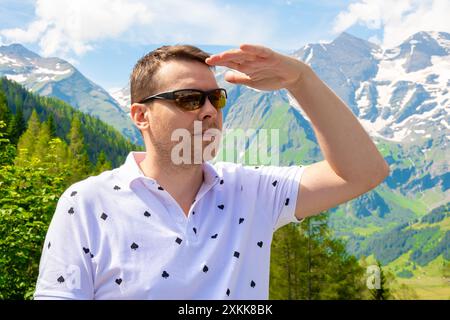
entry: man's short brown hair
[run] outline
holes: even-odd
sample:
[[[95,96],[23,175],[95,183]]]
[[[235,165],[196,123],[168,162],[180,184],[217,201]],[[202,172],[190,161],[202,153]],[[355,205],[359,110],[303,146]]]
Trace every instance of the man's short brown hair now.
[[[156,94],[159,87],[159,85],[155,76],[162,63],[172,60],[197,61],[204,64],[214,70],[214,68],[205,63],[205,59],[211,55],[194,46],[190,45],[167,45],[158,48],[148,53],[140,59],[138,61],[134,67],[130,77],[130,84],[131,104],[138,102],[150,95]]]

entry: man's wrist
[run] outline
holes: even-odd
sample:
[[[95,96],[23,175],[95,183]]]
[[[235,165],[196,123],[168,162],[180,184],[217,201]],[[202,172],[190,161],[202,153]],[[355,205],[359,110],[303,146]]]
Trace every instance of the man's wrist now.
[[[285,87],[285,89],[289,91],[291,94],[295,94],[295,92],[302,88],[305,81],[308,77],[311,77],[311,73],[313,73],[313,72],[312,68],[308,65],[297,59],[296,64],[298,74],[298,78],[291,84]]]

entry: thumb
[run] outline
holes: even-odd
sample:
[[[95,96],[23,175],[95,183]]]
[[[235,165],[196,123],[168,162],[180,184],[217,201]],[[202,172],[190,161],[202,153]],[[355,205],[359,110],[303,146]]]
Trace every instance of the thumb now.
[[[235,71],[227,71],[224,78],[225,78],[225,80],[231,83],[246,84],[250,82],[251,78],[247,75],[244,73],[237,71],[233,70]]]

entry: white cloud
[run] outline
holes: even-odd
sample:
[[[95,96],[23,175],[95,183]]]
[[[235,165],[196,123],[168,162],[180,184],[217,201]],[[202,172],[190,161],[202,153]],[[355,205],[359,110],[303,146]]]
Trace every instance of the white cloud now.
[[[450,1],[446,0],[399,0],[395,1],[381,0],[360,0],[350,4],[346,10],[338,14],[334,23],[334,32],[339,33],[356,24],[364,25],[370,29],[383,29],[382,45],[386,47],[392,47],[397,45],[413,34],[419,31],[439,31],[450,32],[450,21],[449,17],[450,7]]]
[[[145,22],[152,16],[142,4],[120,0],[79,0],[75,1],[65,0],[54,1],[50,0],[37,0],[35,10],[36,19],[23,29],[19,28],[1,30],[0,35],[9,42],[38,43],[44,55],[59,53],[67,54],[72,50],[76,55],[81,55],[92,48],[91,44],[95,41],[120,35],[134,24]]]
[[[139,42],[144,44],[176,42],[205,44],[229,44],[244,42],[265,43],[274,36],[269,12],[263,10],[256,12],[250,8],[227,6],[222,5],[213,0],[198,0],[194,2],[181,0],[57,0],[37,0],[35,4],[35,18],[27,27],[0,30],[0,38],[3,42],[38,43],[44,56],[52,55],[69,56],[74,54],[79,56],[94,48],[97,43],[110,39]]]

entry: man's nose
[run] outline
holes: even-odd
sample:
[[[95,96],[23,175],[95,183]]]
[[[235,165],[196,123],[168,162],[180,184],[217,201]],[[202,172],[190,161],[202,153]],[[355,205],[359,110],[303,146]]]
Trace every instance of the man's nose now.
[[[202,120],[208,117],[210,117],[214,120],[217,116],[218,110],[211,104],[210,100],[206,97],[205,102],[201,108],[198,110],[200,110],[199,115],[199,119]]]

